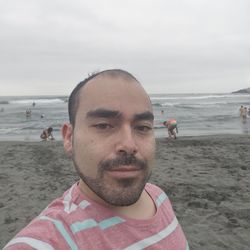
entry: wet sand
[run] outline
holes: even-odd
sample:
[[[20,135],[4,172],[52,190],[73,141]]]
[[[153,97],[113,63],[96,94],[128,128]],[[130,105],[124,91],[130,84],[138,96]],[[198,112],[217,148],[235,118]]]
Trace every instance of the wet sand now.
[[[176,140],[162,139],[157,139],[156,167],[151,177],[151,182],[157,184],[166,191],[173,204],[177,216],[189,241],[190,249],[218,249],[250,249],[250,135],[222,135],[217,136],[181,137]],[[78,179],[73,168],[71,160],[64,154],[62,142],[52,141],[48,142],[0,142],[0,249],[4,246],[12,237],[54,199],[59,196]]]

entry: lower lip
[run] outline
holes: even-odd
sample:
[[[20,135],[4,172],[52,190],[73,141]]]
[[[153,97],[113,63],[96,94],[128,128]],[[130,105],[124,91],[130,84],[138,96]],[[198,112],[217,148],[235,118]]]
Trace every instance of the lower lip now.
[[[113,171],[107,171],[109,176],[111,176],[113,178],[119,178],[117,179],[126,178],[133,178],[137,177],[140,173],[142,171],[138,170],[121,170],[117,171],[111,170]]]

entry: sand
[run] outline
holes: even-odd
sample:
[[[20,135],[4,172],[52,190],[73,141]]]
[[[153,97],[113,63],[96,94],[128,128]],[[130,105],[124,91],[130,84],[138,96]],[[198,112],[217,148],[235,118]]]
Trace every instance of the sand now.
[[[250,135],[220,135],[220,136],[188,137],[181,137],[176,140],[162,139],[157,139],[157,163],[151,181],[165,190],[172,202],[178,219],[182,226],[190,245],[190,249],[217,249],[250,249]],[[63,149],[62,142],[51,141],[49,142],[0,142],[0,249],[4,246],[12,237],[54,199],[59,196],[78,179],[73,168],[71,160],[65,156]]]

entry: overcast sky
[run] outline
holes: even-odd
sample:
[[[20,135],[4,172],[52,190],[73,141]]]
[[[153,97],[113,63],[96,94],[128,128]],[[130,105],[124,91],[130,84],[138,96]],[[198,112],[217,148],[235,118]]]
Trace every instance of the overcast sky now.
[[[68,95],[75,85],[93,71],[115,68],[121,68],[127,70],[138,78],[149,93],[226,93],[243,88],[250,87],[250,0],[244,0],[94,0],[0,0],[0,95]]]

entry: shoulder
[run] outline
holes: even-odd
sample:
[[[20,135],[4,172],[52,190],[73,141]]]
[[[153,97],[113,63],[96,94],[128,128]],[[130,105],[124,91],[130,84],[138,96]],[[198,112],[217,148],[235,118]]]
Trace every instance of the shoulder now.
[[[160,187],[150,183],[147,183],[145,187],[145,189],[149,194],[155,202],[156,204],[157,205],[158,205],[165,201],[166,200],[168,200],[168,197],[164,190],[163,191]]]
[[[148,190],[153,191],[159,193],[164,192],[160,187],[154,184],[150,183],[146,183],[145,189],[148,191]]]
[[[155,205],[158,209],[163,210],[168,213],[171,214],[171,217],[174,216],[174,213],[171,202],[168,196],[164,190],[157,186],[153,184],[147,183],[145,188],[148,193],[154,201],[155,203]]]
[[[61,216],[57,216],[49,214],[41,214],[33,220],[24,228],[8,243],[4,249],[8,250],[15,249],[57,249],[62,247],[60,242],[65,242],[64,235],[63,237],[62,231],[67,232],[67,225],[65,225],[65,221],[61,220]]]
[[[15,249],[65,249],[65,245],[71,244],[73,247],[74,243],[74,235],[71,233],[70,228],[72,217],[79,216],[77,213],[77,205],[74,205],[70,191],[73,192],[74,185],[72,188],[65,192],[63,196],[55,200],[34,219],[24,228],[8,243],[4,249],[8,250]],[[67,195],[71,196],[71,200]]]

